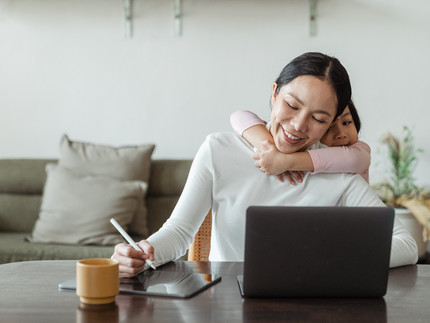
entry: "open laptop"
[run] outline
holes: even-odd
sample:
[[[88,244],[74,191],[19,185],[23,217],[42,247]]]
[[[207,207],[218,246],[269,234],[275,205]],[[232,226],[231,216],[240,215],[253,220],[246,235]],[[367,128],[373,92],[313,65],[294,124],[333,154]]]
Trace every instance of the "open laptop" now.
[[[286,207],[252,206],[247,209],[245,243],[244,274],[237,277],[242,296],[249,297],[380,297],[386,294],[394,217],[394,209],[386,207]]]

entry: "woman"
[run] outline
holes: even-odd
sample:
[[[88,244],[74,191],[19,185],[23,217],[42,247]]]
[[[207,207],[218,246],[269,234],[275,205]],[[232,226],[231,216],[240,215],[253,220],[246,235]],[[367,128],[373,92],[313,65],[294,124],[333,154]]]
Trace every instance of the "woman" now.
[[[137,251],[124,244],[117,245],[112,258],[120,262],[120,272],[122,276],[132,276],[143,270],[146,259],[154,260],[156,267],[185,254],[208,210],[212,208],[213,218],[210,261],[243,261],[244,249],[245,214],[247,207],[251,205],[334,206],[385,206],[360,175],[342,174],[306,174],[301,185],[292,186],[289,190],[273,176],[268,176],[255,169],[252,159],[253,149],[244,139],[233,133],[216,133],[208,136],[195,156],[184,190],[171,216],[159,231],[138,243],[143,251]],[[320,140],[331,124],[344,110],[351,98],[351,88],[347,72],[337,59],[320,53],[306,53],[292,60],[282,71],[272,88],[272,107],[270,132],[279,151],[289,153],[305,150]],[[414,240],[397,222],[394,229],[390,267],[414,263],[417,261],[417,248]]]

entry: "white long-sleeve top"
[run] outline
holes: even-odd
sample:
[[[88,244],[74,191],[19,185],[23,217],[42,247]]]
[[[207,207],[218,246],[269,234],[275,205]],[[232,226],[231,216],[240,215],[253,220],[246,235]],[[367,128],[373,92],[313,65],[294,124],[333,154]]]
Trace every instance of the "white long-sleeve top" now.
[[[246,210],[250,205],[295,206],[385,206],[372,189],[361,176],[341,173],[332,174],[322,173],[311,175],[307,172],[302,183],[295,185],[279,182],[276,176],[268,176],[254,168],[253,147],[235,133],[216,133],[208,136],[198,151],[193,161],[185,187],[171,216],[159,231],[150,236],[147,240],[154,248],[156,266],[185,255],[209,209],[212,208],[213,220],[209,261],[244,261],[245,218]],[[396,219],[394,226],[390,265],[392,267],[416,263],[418,256],[416,242]]]

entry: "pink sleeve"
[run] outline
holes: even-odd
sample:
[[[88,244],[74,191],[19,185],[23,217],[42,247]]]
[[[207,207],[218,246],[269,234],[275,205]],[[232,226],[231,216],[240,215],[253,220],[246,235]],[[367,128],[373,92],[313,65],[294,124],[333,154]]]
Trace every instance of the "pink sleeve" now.
[[[257,115],[252,112],[245,110],[239,110],[230,115],[230,121],[232,126],[235,131],[236,132],[242,136],[244,131],[253,126],[257,125],[261,125],[265,126],[266,122],[258,117]]]
[[[370,166],[370,147],[365,143],[360,141],[350,146],[332,147],[308,150],[314,166],[314,173],[322,172],[325,173],[353,173],[360,174],[368,183],[369,179],[368,170]]]

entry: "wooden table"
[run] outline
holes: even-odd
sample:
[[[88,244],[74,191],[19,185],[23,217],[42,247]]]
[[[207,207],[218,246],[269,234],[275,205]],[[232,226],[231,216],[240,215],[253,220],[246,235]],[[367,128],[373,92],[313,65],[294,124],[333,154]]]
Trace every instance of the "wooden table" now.
[[[190,299],[180,299],[121,294],[117,296],[115,305],[87,308],[81,306],[75,292],[58,291],[58,283],[75,277],[75,261],[36,261],[12,263],[0,265],[0,322],[162,322],[239,322],[280,321],[319,322],[323,321],[340,322],[430,322],[430,265],[407,266],[390,270],[389,284],[387,295],[380,299],[243,299],[240,294],[235,276],[242,273],[243,264],[238,262],[172,262],[157,270],[196,272],[222,275],[222,281],[209,289]]]

